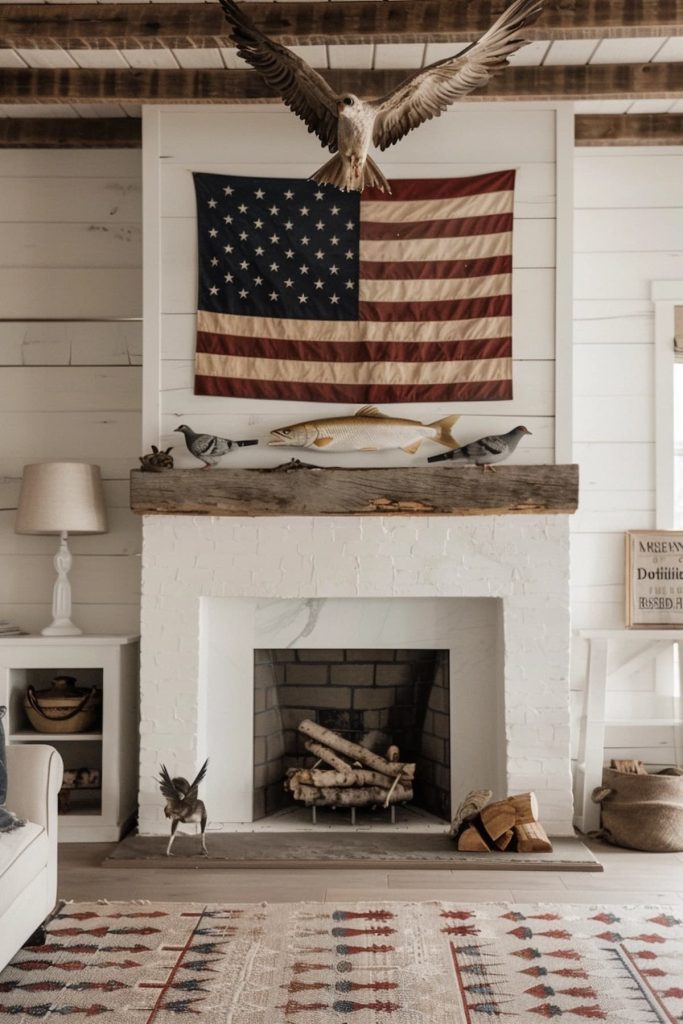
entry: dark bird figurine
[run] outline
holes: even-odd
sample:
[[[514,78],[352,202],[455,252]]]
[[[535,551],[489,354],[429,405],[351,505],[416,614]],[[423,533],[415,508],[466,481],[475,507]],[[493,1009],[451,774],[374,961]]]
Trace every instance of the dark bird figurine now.
[[[301,58],[263,33],[235,0],[220,0],[224,14],[231,27],[238,54],[259,73],[288,106],[335,156],[311,176],[315,181],[336,186],[341,189],[361,191],[368,186],[391,192],[388,182],[377,165],[368,155],[370,143],[384,151],[422,123],[443,113],[454,101],[487,83],[495,73],[507,66],[509,56],[527,43],[522,31],[538,17],[542,9],[542,0],[515,0],[482,37],[451,57],[437,61],[405,78],[394,90],[378,100],[366,101],[352,94],[336,94],[323,77]]]
[[[183,433],[189,452],[200,461],[204,462],[205,469],[215,466],[222,457],[238,447],[252,446],[258,444],[258,440],[247,440],[235,441],[213,435],[202,433],[197,434],[188,425],[181,425],[175,430]]]
[[[493,464],[503,461],[513,453],[522,437],[531,433],[525,426],[520,425],[503,435],[495,435],[487,436],[456,449],[444,453],[429,457],[428,462],[451,460],[481,466],[484,470],[493,469]]]
[[[161,793],[166,799],[164,811],[165,816],[171,819],[171,833],[166,852],[166,856],[172,856],[171,849],[179,823],[190,823],[199,822],[201,827],[201,849],[202,855],[208,855],[205,839],[207,816],[205,805],[198,797],[199,786],[205,776],[208,764],[208,758],[191,784],[183,777],[171,778],[164,764],[160,765],[160,776],[158,780]]]

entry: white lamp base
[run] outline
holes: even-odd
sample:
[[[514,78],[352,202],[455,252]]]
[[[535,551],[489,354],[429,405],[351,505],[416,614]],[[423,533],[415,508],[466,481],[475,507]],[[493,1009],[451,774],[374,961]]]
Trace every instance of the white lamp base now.
[[[41,635],[48,636],[65,636],[82,635],[82,630],[76,626],[69,620],[59,620],[55,619],[50,625],[41,630]]]
[[[41,635],[48,636],[66,636],[81,635],[83,631],[71,622],[71,590],[68,575],[72,562],[72,558],[67,543],[67,532],[63,531],[61,535],[59,548],[54,560],[54,566],[57,573],[57,579],[54,584],[52,605],[53,621],[41,631]]]

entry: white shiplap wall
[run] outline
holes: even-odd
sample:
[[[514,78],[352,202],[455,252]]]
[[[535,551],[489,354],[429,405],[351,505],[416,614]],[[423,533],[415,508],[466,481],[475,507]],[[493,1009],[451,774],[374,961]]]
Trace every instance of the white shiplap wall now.
[[[655,528],[655,347],[651,281],[683,279],[683,147],[662,149],[575,150],[574,451],[581,468],[580,508],[572,523],[572,585],[574,629],[624,628],[624,530]],[[650,762],[671,763],[674,758],[673,729],[650,726],[631,727],[611,726],[608,730],[606,756],[640,757]],[[608,694],[606,713],[611,721],[632,715],[638,720],[656,717],[652,673],[633,676]],[[573,655],[574,706],[578,714],[585,682],[586,642],[575,639]],[[615,660],[625,661],[627,651],[615,651]]]
[[[145,284],[145,437],[149,442],[178,445],[179,435],[172,432],[181,423],[232,438],[257,437],[266,440],[271,429],[324,412],[340,415],[353,411],[353,407],[193,396],[192,389],[196,291],[196,228],[192,170],[268,176],[308,176],[326,157],[319,144],[289,112],[263,105],[241,107],[180,107],[144,109],[146,266],[149,270]],[[387,177],[460,176],[509,167],[518,168],[514,253],[515,399],[511,402],[461,404],[456,436],[462,441],[525,423],[534,434],[519,447],[514,460],[525,463],[552,463],[555,455],[555,322],[558,113],[551,105],[504,107],[500,104],[457,107],[420,128],[379,158]],[[245,466],[273,465],[283,461],[283,452],[261,445],[235,452],[231,464]],[[411,458],[400,452],[334,456],[335,464],[407,465]],[[428,422],[454,410],[445,404],[391,406],[392,410]],[[186,452],[177,448],[177,465],[197,465]],[[411,462],[421,464],[431,448],[414,456]]]
[[[49,622],[56,537],[16,536],[13,526],[23,464],[39,460],[86,460],[102,466],[110,529],[106,535],[72,538],[74,618],[87,632],[136,632],[139,627],[139,521],[129,510],[128,474],[141,452],[141,323],[112,321],[141,315],[141,184],[140,153],[133,151],[88,151],[0,150],[0,494],[0,616],[34,632]]]

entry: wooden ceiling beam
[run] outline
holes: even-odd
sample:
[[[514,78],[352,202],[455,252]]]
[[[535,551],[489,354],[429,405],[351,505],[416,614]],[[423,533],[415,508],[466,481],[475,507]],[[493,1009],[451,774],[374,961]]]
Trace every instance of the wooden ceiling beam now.
[[[141,121],[137,118],[0,118],[0,148],[140,148],[142,143]],[[642,114],[638,115],[578,115],[575,119],[575,141],[577,146],[604,146],[679,145],[683,142],[683,114]]]
[[[0,103],[116,102],[171,103],[199,102],[210,103],[271,102],[278,97],[255,71],[203,70],[2,68],[0,72]],[[630,98],[678,98],[683,96],[683,62],[640,64],[572,66],[510,67],[485,87],[466,97],[467,101],[543,101]],[[323,71],[325,78],[338,93],[351,92],[368,98],[380,96],[394,88],[405,77],[406,71],[344,69]]]
[[[142,143],[141,119],[128,117],[114,118],[6,118],[0,119],[0,148],[140,148]]]
[[[575,120],[575,142],[577,146],[630,146],[675,145],[680,146],[683,142],[683,114],[662,114],[594,115],[578,115]]]
[[[113,4],[3,4],[0,31],[0,48],[61,46],[66,48],[211,47],[230,44],[226,23],[218,3]],[[382,0],[357,0],[353,4],[337,0],[313,4],[299,0],[291,2],[243,4],[260,29],[287,45],[430,42],[470,39],[485,31],[508,4],[508,0],[483,0],[474,4],[454,4],[452,0]],[[547,0],[540,20],[526,31],[529,39],[588,39],[677,35],[683,22],[683,0],[609,0]]]

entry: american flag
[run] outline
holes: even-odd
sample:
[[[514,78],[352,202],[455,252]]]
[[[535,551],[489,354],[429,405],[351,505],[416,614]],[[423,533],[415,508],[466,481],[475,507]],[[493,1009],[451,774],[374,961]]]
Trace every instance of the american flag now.
[[[515,171],[508,170],[465,178],[393,181],[391,195],[366,189],[361,196],[305,180],[243,177],[200,173],[194,175],[198,214],[199,272],[195,394],[325,402],[370,403],[501,400],[512,398],[512,231]]]

